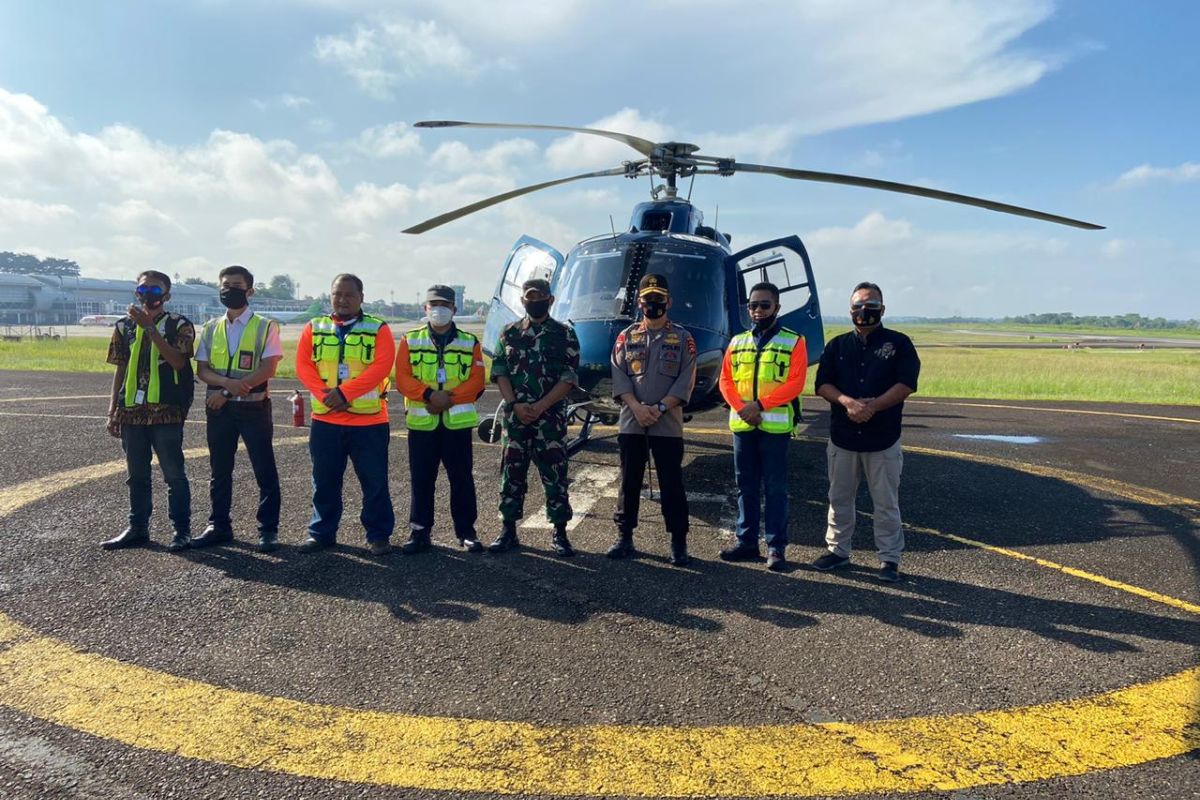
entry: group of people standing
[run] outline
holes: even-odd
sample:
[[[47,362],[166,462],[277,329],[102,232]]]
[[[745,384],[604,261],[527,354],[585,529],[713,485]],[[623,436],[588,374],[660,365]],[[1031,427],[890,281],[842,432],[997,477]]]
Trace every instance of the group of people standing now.
[[[311,397],[312,512],[300,551],[313,553],[335,545],[343,511],[343,482],[349,461],[363,490],[361,520],[372,555],[389,553],[396,520],[389,489],[388,453],[391,436],[387,395],[393,387],[404,399],[410,479],[409,534],[401,550],[412,555],[431,549],[437,476],[444,466],[450,484],[450,513],[456,540],[465,551],[481,552],[471,439],[480,417],[476,403],[485,389],[485,368],[479,339],[455,326],[456,293],[445,285],[430,286],[425,299],[426,323],[395,339],[386,321],[362,311],[363,283],[357,276],[341,273],[330,286],[332,312],[305,325],[296,350],[296,375]],[[204,324],[198,339],[191,322],[164,309],[172,285],[167,275],[151,270],[138,275],[136,302],[114,329],[107,360],[116,366],[107,428],[126,451],[130,505],[128,528],[102,545],[110,550],[147,544],[152,504],[150,458],[155,453],[167,484],[172,550],[218,545],[232,540],[233,466],[239,438],[246,447],[259,491],[256,517],[259,551],[277,547],[281,491],[273,449],[273,424],[268,385],[283,357],[278,324],[250,310],[255,282],[247,268],[232,265],[219,272],[219,296],[228,313]],[[881,580],[896,580],[903,543],[898,502],[901,461],[899,435],[902,400],[916,389],[919,361],[908,337],[882,327],[882,291],[873,283],[856,286],[850,304],[855,330],[831,340],[817,370],[816,391],[833,407],[828,451],[829,505],[825,553],[812,566],[827,571],[849,563],[858,483],[865,474],[874,505]],[[649,273],[639,281],[637,302],[642,318],[619,334],[611,354],[612,394],[619,405],[620,480],[614,518],[618,536],[606,554],[613,559],[632,557],[646,463],[657,467],[672,565],[688,564],[688,504],[682,476],[684,411],[696,382],[696,343],[686,329],[670,320],[671,294],[667,276]],[[807,369],[805,338],[780,324],[778,287],[763,282],[752,288],[747,302],[752,328],[734,337],[724,355],[719,389],[730,410],[738,500],[736,542],[719,554],[726,561],[760,559],[759,536],[766,541],[768,570],[785,569],[788,519],[787,450],[799,416]],[[549,316],[554,301],[548,281],[533,278],[522,285],[523,319],[505,327],[494,349],[491,374],[504,402],[499,534],[486,549],[497,554],[517,547],[531,461],[541,476],[554,553],[566,558],[575,554],[567,532],[572,515],[568,489],[567,398],[578,381],[579,345],[573,329]],[[192,357],[205,392],[211,511],[204,532],[192,538],[190,488],[184,467],[183,428],[193,397]]]

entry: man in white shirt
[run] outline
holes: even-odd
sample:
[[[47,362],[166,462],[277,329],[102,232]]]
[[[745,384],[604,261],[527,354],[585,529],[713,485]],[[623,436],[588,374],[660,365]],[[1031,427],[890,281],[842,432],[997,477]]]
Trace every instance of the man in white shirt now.
[[[254,276],[244,267],[234,265],[221,270],[218,277],[220,302],[228,309],[225,315],[205,323],[196,350],[197,376],[208,385],[206,400],[207,432],[211,470],[210,495],[212,508],[205,531],[191,540],[191,547],[202,547],[229,542],[234,538],[231,514],[234,463],[239,437],[244,441],[259,489],[257,516],[260,552],[269,552],[276,547],[279,525],[281,490],[273,449],[273,420],[267,385],[283,355],[278,323],[251,312],[248,302],[254,291]]]

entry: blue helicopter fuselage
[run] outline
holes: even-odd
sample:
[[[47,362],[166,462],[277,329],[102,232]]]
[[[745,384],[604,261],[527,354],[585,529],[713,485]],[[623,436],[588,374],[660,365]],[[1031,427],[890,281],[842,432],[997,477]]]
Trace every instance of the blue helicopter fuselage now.
[[[618,333],[641,319],[636,300],[637,286],[643,275],[654,273],[666,276],[670,287],[669,320],[689,330],[697,347],[697,381],[687,411],[695,413],[722,403],[718,387],[722,358],[731,338],[750,324],[744,304],[750,283],[775,278],[774,265],[783,263],[781,257],[771,260],[782,245],[792,253],[803,282],[789,289],[804,289],[809,302],[782,317],[783,323],[807,336],[809,361],[819,357],[823,344],[820,314],[808,256],[798,238],[790,237],[733,254],[727,236],[703,225],[703,213],[685,200],[670,199],[637,204],[627,230],[593,237],[574,246],[565,258],[551,247],[525,235],[514,245],[495,290],[482,343],[488,363],[503,327],[521,318],[520,285],[529,278],[549,278],[555,299],[550,315],[573,326],[580,343],[580,382],[573,401],[587,402],[590,412],[608,416],[620,410],[611,393],[611,352]]]

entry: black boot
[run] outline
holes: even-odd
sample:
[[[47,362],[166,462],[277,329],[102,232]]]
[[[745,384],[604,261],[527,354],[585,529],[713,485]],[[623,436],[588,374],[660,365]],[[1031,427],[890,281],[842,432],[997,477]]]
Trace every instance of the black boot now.
[[[197,548],[201,548],[209,546],[227,543],[233,541],[234,535],[231,528],[209,523],[200,536],[191,539],[191,546]]]
[[[516,522],[504,522],[501,533],[488,547],[489,552],[496,554],[506,552],[519,546],[519,540],[517,536]]]
[[[606,552],[607,557],[613,559],[620,559],[635,556],[635,551],[633,543],[633,535],[631,531],[619,530],[618,537],[612,546]]]
[[[180,531],[176,531],[171,540],[167,546],[167,550],[173,552],[177,552],[188,549],[191,544],[191,536],[186,532]]]
[[[411,531],[409,540],[402,546],[401,551],[404,555],[411,555],[421,553],[427,551],[431,548],[431,540],[429,528],[417,529]]]
[[[671,533],[671,549],[670,564],[677,566],[682,566],[687,564],[690,560],[687,548],[687,532],[679,533]]]
[[[561,557],[570,557],[575,555],[575,551],[570,542],[567,536],[565,525],[555,525],[555,533],[551,541],[552,548],[557,555]]]
[[[102,548],[108,550],[121,549],[142,546],[148,544],[150,539],[148,530],[129,527],[121,533],[114,537],[101,543]]]

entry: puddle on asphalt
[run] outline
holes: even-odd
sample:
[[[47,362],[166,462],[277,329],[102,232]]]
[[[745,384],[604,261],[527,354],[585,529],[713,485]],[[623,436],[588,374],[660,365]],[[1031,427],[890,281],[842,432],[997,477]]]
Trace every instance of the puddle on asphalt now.
[[[1044,437],[1032,436],[1002,435],[982,434],[952,434],[956,438],[999,442],[1013,444],[1037,444],[1044,441]]]

